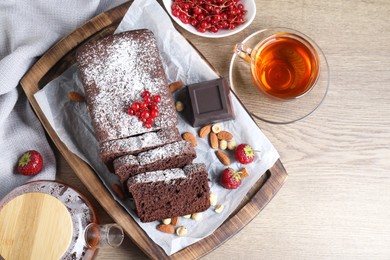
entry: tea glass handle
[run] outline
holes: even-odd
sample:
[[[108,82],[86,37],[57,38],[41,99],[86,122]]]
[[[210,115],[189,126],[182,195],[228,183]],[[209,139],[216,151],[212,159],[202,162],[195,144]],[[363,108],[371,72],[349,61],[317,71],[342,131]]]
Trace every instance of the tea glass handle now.
[[[95,223],[91,223],[84,229],[84,237],[86,245],[89,248],[115,247],[119,247],[122,243],[124,238],[124,233],[122,227],[117,224],[108,224],[100,225]]]
[[[234,48],[235,52],[239,57],[243,59],[249,63],[251,63],[251,55],[252,49],[246,45],[242,43],[237,43]]]

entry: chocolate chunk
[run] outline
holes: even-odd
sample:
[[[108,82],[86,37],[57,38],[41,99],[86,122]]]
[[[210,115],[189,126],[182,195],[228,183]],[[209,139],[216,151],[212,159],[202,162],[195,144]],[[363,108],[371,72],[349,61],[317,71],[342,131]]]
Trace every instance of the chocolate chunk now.
[[[187,94],[190,102],[189,121],[195,127],[211,123],[234,119],[234,114],[229,94],[230,90],[228,80],[225,78],[219,78],[219,79],[193,84],[187,86]]]

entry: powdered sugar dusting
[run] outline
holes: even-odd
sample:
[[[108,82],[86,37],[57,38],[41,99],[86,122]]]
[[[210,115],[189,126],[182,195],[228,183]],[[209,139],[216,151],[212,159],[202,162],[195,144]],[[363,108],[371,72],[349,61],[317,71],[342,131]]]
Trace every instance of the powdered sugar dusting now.
[[[116,169],[122,165],[129,166],[133,165],[140,166],[144,166],[165,159],[185,154],[185,151],[194,151],[190,143],[184,140],[172,143],[138,154],[136,157],[132,155],[128,155],[120,157],[114,160],[114,168]]]
[[[143,151],[149,149],[180,140],[181,138],[177,129],[178,128],[164,128],[155,132],[144,133],[144,134],[137,136],[121,139],[106,142],[100,145],[100,153],[102,154],[103,160],[107,161],[113,159],[111,158],[127,154],[135,154]]]
[[[139,174],[129,178],[129,184],[134,183],[139,183],[156,182],[160,181],[169,182],[175,179],[184,178],[191,178],[195,174],[201,174],[206,172],[206,168],[205,164],[201,163],[195,163],[186,165],[183,169],[178,168],[163,170],[148,172]]]
[[[102,142],[130,136],[159,129],[163,127],[175,126],[177,122],[177,117],[172,97],[168,90],[167,84],[155,38],[149,30],[136,30],[114,35],[86,45],[78,54],[80,73],[85,89],[88,106],[96,132],[98,141]],[[156,119],[152,128],[148,129],[144,127],[142,122],[135,116],[127,115],[127,109],[133,102],[142,100],[140,94],[146,89],[153,95],[160,95],[162,99],[158,105],[160,114]]]
[[[170,157],[177,156],[183,154],[186,150],[190,150],[192,147],[190,143],[186,141],[182,140],[183,141],[176,142],[145,152],[138,155],[138,160],[140,165],[144,165],[149,164],[155,161],[161,160],[165,158]]]
[[[178,168],[175,168],[171,169],[155,171],[139,174],[133,177],[129,178],[129,182],[140,183],[154,182],[161,181],[168,182],[175,179],[186,178],[187,178],[186,174],[185,173],[182,169]]]

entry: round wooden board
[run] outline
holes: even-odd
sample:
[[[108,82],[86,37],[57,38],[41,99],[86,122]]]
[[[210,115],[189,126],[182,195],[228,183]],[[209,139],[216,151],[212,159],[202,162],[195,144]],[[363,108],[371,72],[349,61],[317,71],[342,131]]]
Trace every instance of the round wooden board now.
[[[73,225],[71,216],[64,204],[54,197],[50,195],[42,193],[27,193],[18,196],[7,203],[0,211],[0,255],[5,259],[60,259],[64,254],[68,248],[72,239]]]
[[[58,149],[83,183],[92,194],[99,194],[96,198],[102,206],[119,225],[121,225],[133,242],[138,245],[147,256],[154,259],[191,259],[201,257],[216,248],[242,229],[246,225],[266,206],[280,189],[287,178],[287,173],[280,160],[261,177],[248,193],[234,213],[213,234],[168,257],[163,250],[151,240],[126,211],[116,202],[90,167],[78,157],[72,153],[68,149],[61,141],[42,112],[33,95],[48,83],[75,63],[75,52],[78,46],[87,41],[100,38],[113,33],[132,2],[128,2],[94,18],[49,49],[26,74],[20,82],[31,104],[42,124]]]

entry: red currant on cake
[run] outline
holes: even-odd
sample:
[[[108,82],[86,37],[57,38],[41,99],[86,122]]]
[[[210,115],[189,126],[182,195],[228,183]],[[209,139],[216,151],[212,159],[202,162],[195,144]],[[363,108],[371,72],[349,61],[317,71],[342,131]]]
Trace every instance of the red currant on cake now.
[[[43,166],[43,159],[41,155],[38,151],[34,150],[30,150],[22,154],[18,161],[18,165],[17,168],[18,172],[24,175],[28,175],[29,176],[38,174],[41,170]]]
[[[138,102],[134,102],[131,106],[131,107],[134,111],[138,111],[140,107],[140,103]]]
[[[156,118],[159,114],[159,113],[158,109],[154,109],[150,111],[150,117],[152,118]]]
[[[141,93],[141,97],[145,99],[145,97],[150,97],[150,95],[151,95],[149,91],[146,90]]]
[[[159,103],[161,100],[161,96],[159,95],[155,95],[154,97],[153,95],[153,100],[155,103]]]

